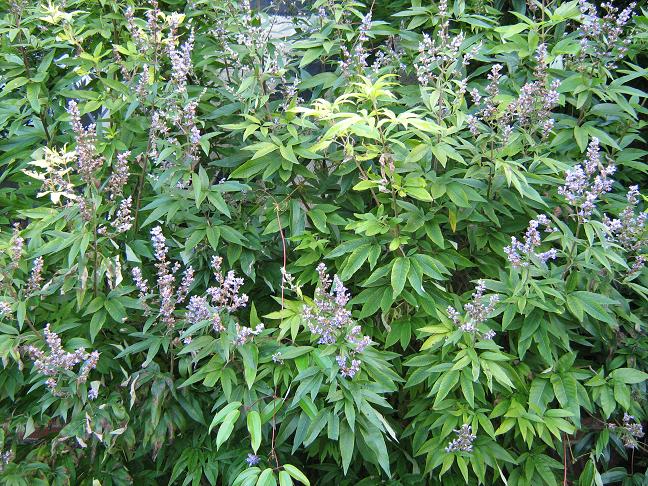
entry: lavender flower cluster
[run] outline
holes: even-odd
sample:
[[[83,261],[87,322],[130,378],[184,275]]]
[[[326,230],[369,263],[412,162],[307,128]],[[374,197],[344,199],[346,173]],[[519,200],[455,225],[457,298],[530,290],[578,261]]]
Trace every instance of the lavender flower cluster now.
[[[154,160],[164,171],[174,165],[167,159],[158,159],[158,143],[162,140],[169,144],[181,147],[187,160],[193,165],[197,163],[199,159],[198,155],[200,148],[201,133],[198,124],[197,110],[199,101],[195,100],[187,102],[176,100],[174,104],[170,102],[168,110],[157,109],[151,116],[151,124],[149,132],[149,142],[150,150],[147,157]],[[186,140],[186,144],[183,148],[177,137],[170,133],[169,126],[178,128],[180,133]]]
[[[582,165],[579,164],[566,172],[565,185],[558,189],[558,193],[566,198],[568,203],[575,208],[578,220],[582,223],[588,221],[595,210],[597,200],[612,189],[613,180],[609,177],[617,170],[614,165],[603,166],[601,156],[598,139],[593,137],[588,146],[586,158]]]
[[[350,298],[349,294],[337,275],[334,278],[332,287],[330,278],[326,271],[325,263],[320,263],[317,268],[319,279],[314,298],[314,307],[304,306],[303,316],[312,334],[319,336],[318,344],[332,344],[336,342],[339,331],[352,323],[350,311],[345,308]]]
[[[244,282],[242,278],[237,277],[233,269],[224,275],[222,269],[223,258],[214,255],[211,261],[211,267],[217,284],[208,288],[203,296],[197,295],[189,296],[190,290],[195,278],[194,269],[190,266],[186,267],[178,285],[175,276],[180,271],[180,264],[176,262],[172,265],[168,258],[168,249],[162,228],[158,226],[150,232],[156,261],[155,266],[157,270],[156,285],[159,297],[159,315],[161,320],[169,329],[173,329],[177,323],[175,314],[177,306],[189,297],[184,319],[190,326],[205,321],[210,321],[214,332],[219,333],[226,329],[222,321],[222,312],[232,313],[245,306],[249,297],[240,291]],[[264,327],[262,323],[253,328],[237,325],[233,342],[236,346],[244,344],[263,331]],[[139,292],[140,301],[145,302],[150,294],[149,281],[144,278],[141,268],[135,267],[132,271],[133,280]],[[191,338],[187,337],[184,344],[191,342]]]
[[[13,451],[9,450],[2,452],[0,450],[0,473],[4,471],[6,465],[13,461],[14,457],[14,455]]]
[[[605,215],[604,222],[607,227],[609,232],[613,234],[616,241],[627,251],[637,251],[647,244],[645,237],[647,213],[641,212],[635,216],[635,208],[638,207],[640,194],[638,185],[634,185],[629,188],[626,197],[628,204],[621,213],[619,219],[610,219]]]
[[[479,280],[472,296],[472,300],[463,306],[464,313],[463,317],[454,307],[450,306],[447,309],[448,316],[453,322],[462,332],[481,336],[481,338],[489,340],[495,336],[495,332],[492,329],[482,333],[479,329],[479,325],[485,322],[494,310],[496,305],[499,301],[499,296],[495,295],[491,296],[486,304],[482,302],[485,289],[485,281]]]
[[[172,96],[167,98],[166,109],[158,109],[152,113],[149,134],[149,152],[147,156],[166,169],[171,165],[166,160],[158,161],[158,142],[161,135],[169,144],[175,145],[179,144],[177,139],[170,136],[168,125],[177,127],[187,142],[184,148],[186,158],[193,164],[197,162],[201,134],[197,124],[197,101],[186,102],[187,85],[189,76],[193,68],[191,57],[195,40],[194,32],[190,31],[188,38],[182,43],[178,31],[183,17],[179,14],[163,15],[156,1],[151,1],[152,8],[146,11],[147,23],[144,29],[137,24],[132,9],[127,9],[126,14],[128,28],[139,50],[146,53],[157,61],[161,54],[166,53],[171,67],[169,85],[172,89]],[[152,80],[150,65],[144,64],[134,89],[140,99],[145,100],[148,96]],[[168,28],[166,35],[162,33]]]
[[[236,335],[233,342],[237,346],[241,346],[252,340],[256,336],[257,336],[264,330],[264,326],[262,323],[258,324],[253,328],[242,326],[237,323],[236,326]]]
[[[97,147],[96,124],[91,124],[87,127],[83,126],[79,109],[77,103],[72,99],[68,104],[68,113],[71,118],[72,128],[74,132],[76,141],[76,150],[77,170],[85,183],[90,184],[95,183],[95,176],[97,171],[103,166],[104,159],[98,152]]]
[[[472,429],[470,425],[464,424],[459,430],[455,429],[454,431],[457,437],[451,441],[445,449],[446,453],[461,452],[472,452],[473,448],[473,443],[477,436],[472,433]]]
[[[239,9],[236,15],[231,18],[237,23],[229,28],[221,26],[215,28],[211,32],[224,51],[224,59],[223,76],[226,80],[222,86],[233,98],[243,101],[245,96],[237,92],[237,82],[249,76],[264,78],[260,89],[263,95],[272,96],[281,86],[285,86],[289,83],[286,78],[288,61],[290,50],[285,43],[270,44],[273,36],[273,22],[269,22],[267,26],[257,17],[248,0],[237,2]]]
[[[161,227],[157,226],[151,230],[151,238],[156,261],[155,266],[157,270],[157,280],[156,285],[159,297],[159,315],[162,322],[170,329],[174,328],[176,320],[174,315],[177,303],[182,302],[186,297],[188,290],[192,284],[194,279],[193,269],[189,267],[185,269],[182,280],[177,290],[175,274],[180,271],[180,264],[176,262],[172,266],[167,257],[168,249]],[[134,282],[140,293],[140,298],[143,302],[149,294],[148,281],[143,278],[141,269],[136,267],[132,272]]]
[[[541,245],[541,236],[539,227],[544,225],[544,230],[549,233],[557,230],[551,226],[551,222],[546,215],[539,215],[534,219],[530,220],[524,238],[523,242],[518,241],[516,237],[511,237],[511,245],[504,248],[504,251],[513,268],[527,267],[532,259],[536,259],[544,263],[557,257],[557,250],[553,248],[547,251],[536,253],[535,249]]]
[[[407,67],[403,60],[405,54],[405,50],[399,47],[394,37],[390,37],[386,43],[375,53],[373,62],[370,69],[378,76],[380,76],[380,70],[388,66],[395,66],[402,72],[406,71]]]
[[[638,254],[648,243],[646,236],[646,226],[647,214],[640,211],[638,215],[635,215],[635,210],[639,204],[640,193],[637,184],[629,187],[626,197],[628,204],[621,213],[618,219],[611,219],[606,215],[604,215],[603,221],[612,240],[619,244],[626,252]],[[637,273],[645,265],[645,257],[642,255],[636,255],[635,260],[629,272],[631,274]]]
[[[131,228],[134,221],[134,218],[131,213],[132,201],[132,196],[130,196],[122,200],[116,213],[115,218],[111,222],[112,225],[116,233],[123,233],[127,231]]]
[[[360,369],[361,361],[357,358],[371,343],[371,339],[367,336],[362,335],[361,327],[352,320],[351,313],[346,307],[350,299],[348,291],[336,274],[331,281],[325,263],[320,263],[317,268],[318,276],[318,284],[315,292],[313,306],[305,305],[303,309],[303,319],[307,324],[311,333],[318,338],[318,343],[327,345],[332,344],[338,344],[341,338],[348,350],[345,354],[339,354],[336,358],[342,376],[352,378]]]
[[[64,351],[60,337],[50,329],[50,324],[47,324],[44,329],[45,340],[49,348],[48,354],[33,346],[26,347],[26,351],[34,362],[34,366],[38,372],[48,377],[46,383],[49,389],[54,393],[58,393],[57,389],[61,375],[66,372],[72,370],[77,364],[82,363],[77,379],[78,383],[83,383],[87,381],[90,371],[96,367],[100,354],[96,351],[89,353],[82,349],[78,349],[72,353]]]
[[[15,270],[19,267],[25,243],[24,239],[20,234],[20,227],[18,223],[13,224],[13,233],[10,242],[9,254],[10,260],[6,268],[10,272]],[[25,296],[28,297],[41,290],[43,280],[44,260],[41,255],[33,260],[32,267],[29,278],[25,287]],[[6,302],[0,302],[0,316],[11,311]]]
[[[359,33],[351,52],[343,45],[341,47],[342,57],[341,68],[343,75],[349,77],[355,72],[360,72],[367,67],[367,59],[369,55],[366,45],[369,38],[368,33],[371,28],[372,18],[372,13],[368,12],[362,19],[359,29]]]
[[[117,155],[116,160],[113,165],[113,170],[107,185],[107,191],[111,200],[113,200],[122,195],[125,186],[128,180],[129,175],[128,158],[132,152],[127,151]]]
[[[545,44],[540,44],[537,49],[535,57],[534,80],[523,85],[517,98],[507,106],[503,112],[498,109],[497,98],[500,93],[500,87],[502,64],[494,64],[487,76],[489,82],[485,89],[487,96],[483,97],[475,87],[470,92],[473,103],[479,107],[476,113],[468,116],[466,121],[469,129],[474,136],[478,136],[482,131],[480,121],[489,127],[493,132],[497,131],[500,135],[502,144],[507,144],[515,126],[528,131],[536,131],[540,133],[541,138],[546,138],[553,128],[554,122],[551,112],[559,103],[559,94],[557,90],[560,84],[558,80],[549,81],[548,68],[548,54]]]
[[[616,69],[616,63],[626,55],[632,37],[623,38],[625,28],[632,17],[636,5],[634,1],[621,11],[610,2],[605,2],[600,5],[606,12],[603,17],[599,17],[597,9],[595,5],[585,0],[579,0],[579,8],[581,13],[580,24],[576,34],[580,37],[580,51],[575,60],[576,66],[583,71],[588,65],[584,62],[587,56],[611,69]]]
[[[194,324],[204,321],[211,321],[212,329],[218,334],[226,329],[222,322],[221,312],[231,313],[245,306],[249,299],[247,295],[241,292],[241,288],[244,282],[242,278],[237,277],[233,269],[224,276],[222,270],[222,257],[214,256],[211,262],[212,269],[217,285],[208,288],[205,296],[192,296],[187,307],[186,319],[189,324]],[[254,329],[236,324],[236,334],[233,341],[235,345],[239,346],[248,342],[264,330],[263,324],[257,325]]]
[[[449,18],[447,0],[442,0],[439,4],[438,16],[441,20],[440,28],[432,38],[428,33],[423,33],[423,39],[418,45],[419,57],[415,67],[419,83],[423,86],[435,85],[439,80],[444,80],[450,77],[460,76],[459,68],[467,66],[471,60],[475,58],[482,46],[480,43],[473,45],[470,50],[461,55],[461,47],[465,39],[463,32],[451,39],[449,28]]]
[[[174,274],[179,271],[180,265],[176,262],[171,269],[171,263],[167,259],[168,248],[161,227],[152,228],[151,236],[155,257],[157,261],[155,265],[157,269],[157,284],[160,301],[160,314],[163,322],[170,328],[174,327],[175,321],[174,315],[175,305],[175,301],[174,297],[175,289],[175,279]]]
[[[214,305],[231,313],[245,306],[249,299],[247,295],[239,292],[244,282],[242,278],[238,278],[233,270],[230,270],[225,277],[222,272],[222,257],[213,256],[212,261],[212,267],[215,278],[218,285],[211,287],[207,290],[207,294],[211,297]]]
[[[9,303],[4,301],[0,301],[0,319],[11,314],[12,313],[12,309],[10,304]]]
[[[560,84],[559,79],[549,82],[548,69],[548,57],[546,45],[541,43],[536,50],[536,66],[534,70],[535,81],[527,83],[523,86],[517,99],[507,107],[507,115],[511,122],[517,122],[520,127],[527,129],[538,127],[543,138],[547,137],[554,125],[554,120],[551,116],[551,110],[559,104],[559,94],[557,90]]]
[[[25,292],[27,296],[29,296],[40,290],[42,284],[43,278],[44,260],[42,256],[40,256],[34,259],[32,268]]]
[[[645,437],[645,433],[642,424],[636,421],[635,417],[628,414],[629,413],[624,413],[622,426],[618,426],[613,423],[607,423],[609,429],[621,434],[624,446],[630,449],[634,449],[638,447],[638,443],[637,439]]]
[[[193,49],[194,41],[194,33],[192,30],[188,39],[182,44],[176,47],[177,39],[177,28],[180,22],[170,22],[171,31],[167,43],[168,55],[171,62],[171,81],[177,89],[179,93],[186,93],[188,76],[192,69],[191,53]]]
[[[146,23],[146,30],[139,27],[136,22],[133,9],[129,6],[125,11],[125,15],[127,22],[127,27],[139,52],[144,52],[158,49],[159,43],[158,33],[162,30],[158,20],[162,15],[157,0],[150,0],[151,8],[146,11],[147,22]]]
[[[251,7],[250,0],[241,0],[240,5],[240,11],[241,31],[238,33],[237,38],[238,43],[244,45],[249,48],[257,48],[261,47],[259,43],[264,34],[263,30],[261,27],[253,25],[253,11]]]
[[[7,270],[11,272],[19,267],[22,254],[24,247],[25,240],[20,234],[20,226],[18,223],[14,223],[13,228],[13,232],[12,237],[10,241],[10,246],[9,251],[10,261],[8,265]]]

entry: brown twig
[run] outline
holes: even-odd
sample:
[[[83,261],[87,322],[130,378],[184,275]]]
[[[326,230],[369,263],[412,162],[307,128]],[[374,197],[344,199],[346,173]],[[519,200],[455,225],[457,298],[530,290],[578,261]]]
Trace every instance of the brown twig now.
[[[566,443],[564,439],[564,433],[563,436],[563,461],[564,469],[563,482],[563,486],[567,486],[568,485],[567,478],[567,470],[568,472],[567,465],[567,448]]]

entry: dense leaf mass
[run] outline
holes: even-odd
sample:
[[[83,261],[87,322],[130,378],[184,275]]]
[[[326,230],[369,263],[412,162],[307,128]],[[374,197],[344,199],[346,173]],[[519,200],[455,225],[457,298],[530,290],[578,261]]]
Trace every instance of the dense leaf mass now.
[[[643,425],[648,417],[648,291],[646,209],[646,101],[648,20],[646,3],[534,0],[253,1],[247,0],[0,0],[0,483],[10,485],[413,485],[646,485],[648,457]]]

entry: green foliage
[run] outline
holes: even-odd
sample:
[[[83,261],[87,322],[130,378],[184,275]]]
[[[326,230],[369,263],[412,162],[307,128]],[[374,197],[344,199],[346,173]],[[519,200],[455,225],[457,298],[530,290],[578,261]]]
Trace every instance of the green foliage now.
[[[456,484],[557,485],[646,484],[648,460],[641,424],[648,415],[648,318],[644,195],[646,176],[646,4],[606,14],[578,1],[444,2],[319,0],[296,16],[285,4],[258,10],[235,0],[149,3],[0,1],[0,307],[0,480],[1,484],[388,485]]]

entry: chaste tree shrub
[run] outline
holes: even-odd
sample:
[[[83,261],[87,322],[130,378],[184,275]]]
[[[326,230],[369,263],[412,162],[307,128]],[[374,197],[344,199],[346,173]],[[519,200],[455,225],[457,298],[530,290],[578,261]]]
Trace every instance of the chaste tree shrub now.
[[[10,485],[282,485],[604,485],[646,485],[647,449],[642,423],[647,419],[648,289],[645,188],[646,184],[646,5],[568,1],[394,1],[318,0],[311,2],[190,1],[12,0],[0,2],[0,385],[0,483]]]

